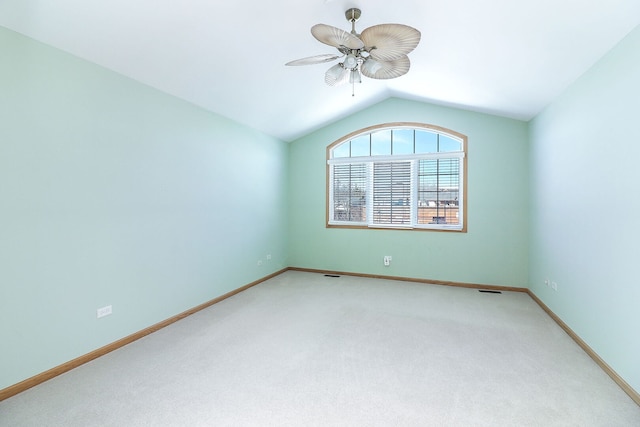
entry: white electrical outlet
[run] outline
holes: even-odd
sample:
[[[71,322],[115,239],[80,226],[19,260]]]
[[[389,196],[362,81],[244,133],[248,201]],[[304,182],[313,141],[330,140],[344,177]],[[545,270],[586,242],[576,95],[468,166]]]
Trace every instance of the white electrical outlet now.
[[[266,257],[267,260],[271,260],[272,259],[272,255],[271,254],[267,254]]]
[[[110,305],[100,308],[97,309],[97,318],[99,318],[107,316],[112,314],[112,305]]]
[[[550,286],[550,282],[549,279],[545,279],[544,282],[546,286]]]
[[[390,266],[391,260],[392,262],[392,257],[390,256],[384,256],[383,260],[384,266]]]
[[[551,282],[551,286],[554,291],[557,291],[557,286],[558,286],[556,282]]]

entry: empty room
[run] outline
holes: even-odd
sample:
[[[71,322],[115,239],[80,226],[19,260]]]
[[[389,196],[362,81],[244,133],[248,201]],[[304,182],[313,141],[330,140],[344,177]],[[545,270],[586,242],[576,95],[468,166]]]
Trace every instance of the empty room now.
[[[0,4],[0,426],[640,426],[640,294],[636,266],[640,234],[638,189],[640,146],[640,4],[637,0],[579,1],[342,1],[154,1],[4,0]]]

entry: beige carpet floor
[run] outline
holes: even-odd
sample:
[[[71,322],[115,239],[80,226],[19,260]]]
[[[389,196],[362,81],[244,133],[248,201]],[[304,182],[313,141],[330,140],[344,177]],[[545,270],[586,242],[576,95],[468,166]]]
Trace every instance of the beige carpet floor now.
[[[524,293],[489,294],[470,289],[344,276],[332,278],[319,274],[289,271],[103,357],[0,403],[0,426],[476,426],[640,426],[640,408]]]

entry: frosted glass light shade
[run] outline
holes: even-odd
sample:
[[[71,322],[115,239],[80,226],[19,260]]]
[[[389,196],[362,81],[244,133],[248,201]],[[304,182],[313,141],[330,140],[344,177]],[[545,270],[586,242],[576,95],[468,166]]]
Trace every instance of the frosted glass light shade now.
[[[349,69],[351,70],[356,68],[358,64],[356,57],[352,54],[348,55],[347,55],[345,59],[343,64],[345,69]]]
[[[338,63],[327,70],[325,74],[325,83],[330,86],[334,86],[342,82],[345,77],[346,71],[340,63]]]
[[[356,69],[350,71],[349,82],[350,83],[361,83],[362,81],[360,72]]]
[[[374,75],[383,67],[381,63],[370,58],[363,63],[362,67],[364,74],[370,76]]]

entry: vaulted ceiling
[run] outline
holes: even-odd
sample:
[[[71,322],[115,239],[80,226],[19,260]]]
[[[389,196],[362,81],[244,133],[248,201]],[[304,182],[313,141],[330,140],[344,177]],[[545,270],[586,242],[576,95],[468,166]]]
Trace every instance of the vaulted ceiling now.
[[[391,96],[452,106],[524,120],[531,119],[636,26],[640,24],[640,0],[438,0],[307,0],[303,1],[193,0],[4,0],[0,2],[0,25],[119,73],[284,140],[289,141]],[[329,87],[324,84],[324,71],[334,63],[285,68],[285,62],[312,55],[338,52],[313,38],[309,28],[318,22],[350,30],[343,13],[352,6],[363,10],[355,28],[359,31],[376,24],[401,23],[417,28],[423,34],[419,46],[409,55],[412,65],[408,74],[394,80],[363,79],[351,97],[351,86]]]

